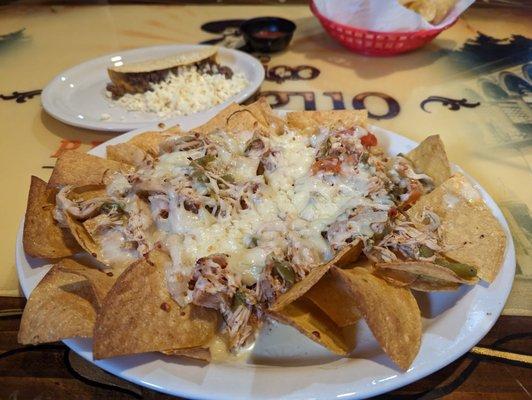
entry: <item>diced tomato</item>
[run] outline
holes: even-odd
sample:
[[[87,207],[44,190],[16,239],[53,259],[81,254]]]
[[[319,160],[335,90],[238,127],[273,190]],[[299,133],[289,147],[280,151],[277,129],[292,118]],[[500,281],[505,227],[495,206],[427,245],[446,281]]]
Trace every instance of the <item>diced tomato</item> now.
[[[320,171],[338,173],[341,171],[341,164],[339,159],[335,157],[326,157],[328,158],[323,158],[315,161],[311,169],[313,175]]]
[[[403,208],[407,209],[409,208],[416,203],[423,193],[421,185],[413,185],[413,187],[409,197],[403,204]]]
[[[393,207],[388,211],[388,215],[390,218],[394,218],[398,215],[398,211],[397,208]]]
[[[361,142],[363,146],[368,147],[376,146],[377,144],[377,140],[376,136],[370,133],[365,134],[367,135],[361,137]]]

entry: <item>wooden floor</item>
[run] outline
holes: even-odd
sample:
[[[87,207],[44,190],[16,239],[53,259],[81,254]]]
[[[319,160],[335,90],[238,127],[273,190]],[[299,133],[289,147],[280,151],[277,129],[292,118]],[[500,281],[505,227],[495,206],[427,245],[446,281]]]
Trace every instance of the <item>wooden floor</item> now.
[[[20,321],[20,315],[0,316],[0,400],[51,400],[74,399],[78,400],[109,399],[170,399],[171,397],[137,386],[111,376],[83,360],[61,343],[38,346],[22,346],[17,343],[17,333]],[[424,379],[388,395],[379,396],[378,399],[454,399],[465,400],[532,399],[532,366],[505,360],[496,360],[476,355],[470,353],[443,369]],[[532,317],[501,317],[479,346],[523,354],[532,354]],[[9,314],[8,310],[16,310],[24,307],[24,299],[0,297],[0,314]]]

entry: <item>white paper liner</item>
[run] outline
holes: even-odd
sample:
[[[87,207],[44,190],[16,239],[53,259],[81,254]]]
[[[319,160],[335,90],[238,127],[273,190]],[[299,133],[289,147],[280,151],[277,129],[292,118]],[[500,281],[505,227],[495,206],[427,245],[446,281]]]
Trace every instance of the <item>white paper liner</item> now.
[[[443,28],[451,23],[472,4],[476,0],[459,0],[455,6],[440,24],[433,25],[428,22],[419,14],[402,6],[395,0],[313,0],[318,12],[331,20],[342,24],[368,30],[384,32],[405,32],[422,30]]]

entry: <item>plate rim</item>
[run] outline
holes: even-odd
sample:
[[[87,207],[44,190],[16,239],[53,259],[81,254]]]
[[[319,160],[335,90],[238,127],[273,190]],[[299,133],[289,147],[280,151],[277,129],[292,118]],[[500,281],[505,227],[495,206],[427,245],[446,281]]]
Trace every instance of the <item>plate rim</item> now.
[[[68,68],[55,75],[46,85],[43,89],[41,95],[41,104],[46,113],[53,118],[58,120],[68,125],[80,128],[94,130],[101,132],[116,133],[128,133],[133,130],[140,129],[145,129],[154,125],[153,121],[142,122],[112,121],[107,121],[87,122],[73,117],[54,106],[51,99],[52,93],[57,93],[60,77],[65,76],[74,72],[78,69],[92,64],[96,65],[112,56],[121,55],[144,51],[148,52],[152,51],[176,48],[183,48],[183,51],[189,51],[185,48],[195,48],[218,47],[218,52],[234,55],[246,61],[259,75],[256,81],[252,81],[241,91],[229,99],[209,109],[204,110],[185,117],[194,117],[201,119],[215,108],[223,109],[232,102],[240,104],[251,97],[259,90],[265,79],[265,71],[263,66],[260,61],[248,53],[239,50],[224,47],[201,44],[185,43],[179,43],[175,44],[164,44],[123,50],[119,50],[89,59]],[[165,123],[172,124],[180,123],[176,120],[181,116],[175,116],[164,120]]]
[[[386,393],[419,380],[445,367],[460,357],[476,344],[488,333],[499,318],[513,286],[516,266],[516,259],[514,243],[507,221],[499,206],[484,188],[473,178],[457,165],[452,164],[453,170],[464,174],[479,191],[490,210],[501,224],[507,240],[503,262],[503,266],[494,283],[500,279],[504,279],[502,289],[498,293],[499,302],[494,308],[492,314],[488,316],[488,323],[473,336],[462,342],[454,352],[427,367],[418,368],[398,373],[401,378],[381,383],[361,392],[352,392],[342,393],[334,392],[334,386],[327,392],[316,393],[315,399],[327,399],[331,398],[354,399],[370,397]],[[236,394],[221,393],[210,387],[206,389],[182,388],[177,391],[170,387],[158,385],[133,374],[128,373],[128,369],[114,364],[113,359],[105,360],[92,360],[92,352],[84,352],[82,341],[87,339],[67,339],[63,341],[70,349],[89,362],[116,376],[134,383],[166,394],[194,399],[217,399],[229,397],[233,399],[246,398]],[[27,282],[23,281],[21,257],[26,257],[21,242],[24,219],[22,218],[17,235],[16,248],[16,265],[18,277],[25,296],[29,296]],[[124,141],[150,129],[142,127],[115,137],[91,149],[88,153],[97,153],[109,145]],[[415,146],[418,142],[390,130],[371,125],[369,129],[375,129],[386,135],[397,136],[410,145]],[[252,397],[263,399],[271,399],[267,394],[263,393]],[[283,115],[288,111],[280,110],[276,113]],[[283,397],[294,398],[292,394],[284,394]],[[255,369],[252,364],[245,369]],[[283,371],[283,366],[275,368]],[[159,361],[163,356],[158,356]]]

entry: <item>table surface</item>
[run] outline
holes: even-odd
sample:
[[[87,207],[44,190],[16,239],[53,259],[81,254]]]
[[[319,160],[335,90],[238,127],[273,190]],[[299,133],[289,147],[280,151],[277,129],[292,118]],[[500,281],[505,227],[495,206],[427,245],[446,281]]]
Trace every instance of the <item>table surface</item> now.
[[[20,315],[2,316],[2,311],[22,308],[25,302],[22,298],[0,297],[0,399],[19,400],[43,400],[136,399],[150,400],[173,398],[130,383],[115,377],[90,364],[61,343],[27,347],[17,345],[16,338],[20,320]],[[497,359],[469,353],[443,369],[419,381],[391,393],[375,398],[381,400],[445,399],[460,400],[499,400],[530,399],[532,391],[532,365],[503,358]],[[502,316],[478,346],[485,348],[510,352],[514,355],[529,353],[532,348],[532,317]]]
[[[1,316],[5,310],[20,309],[23,305],[16,275],[14,256],[16,230],[24,212],[31,174],[47,180],[56,158],[66,149],[86,150],[110,138],[113,134],[74,128],[55,120],[44,112],[40,104],[40,90],[59,72],[86,60],[119,50],[162,44],[205,42],[239,48],[243,43],[237,27],[242,20],[263,15],[283,16],[297,23],[297,31],[288,51],[271,55],[255,54],[265,66],[266,78],[259,94],[266,97],[275,108],[290,109],[368,108],[371,122],[416,140],[438,132],[446,144],[451,161],[460,165],[487,189],[502,209],[510,225],[515,242],[518,262],[516,280],[502,317],[481,344],[485,346],[524,353],[531,350],[532,300],[532,220],[530,213],[532,198],[532,14],[530,7],[471,7],[452,28],[444,32],[431,44],[416,52],[390,58],[371,58],[350,53],[327,36],[306,5],[283,1],[281,5],[190,4],[184,5],[123,4],[107,5],[39,5],[14,2],[0,6],[0,167],[4,172],[0,177],[1,196],[2,226],[0,233],[0,297],[0,311],[0,399],[25,399],[72,398],[166,398],[110,376],[81,360],[61,344],[22,349],[16,342],[19,316]],[[471,353],[435,374],[386,398],[503,398],[514,399],[531,397],[531,368],[504,359],[495,361]]]

